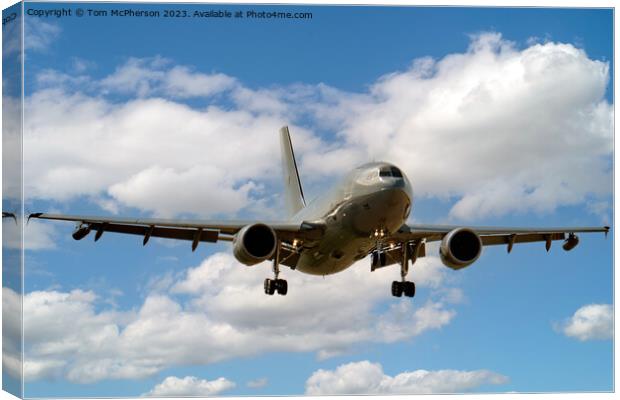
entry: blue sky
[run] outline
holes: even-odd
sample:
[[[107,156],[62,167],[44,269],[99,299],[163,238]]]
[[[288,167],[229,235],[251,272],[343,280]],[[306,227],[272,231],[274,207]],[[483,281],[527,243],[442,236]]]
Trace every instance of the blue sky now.
[[[302,178],[311,197],[319,194],[357,163],[382,158],[399,164],[412,180],[416,196],[412,220],[466,225],[562,226],[608,224],[611,217],[612,13],[610,10],[257,6],[256,9],[312,12],[313,19],[288,21],[114,18],[105,17],[27,18],[25,157],[26,211],[56,211],[76,214],[277,219],[282,204],[276,128],[289,123],[299,158]],[[95,244],[91,238],[75,243],[70,235],[72,224],[31,224],[25,271],[26,310],[26,359],[33,360],[30,380],[26,382],[25,396],[133,396],[183,385],[202,392],[228,395],[369,392],[379,389],[332,384],[340,374],[354,371],[385,391],[612,391],[612,342],[606,321],[612,303],[612,233],[606,241],[602,235],[582,235],[580,246],[566,254],[556,242],[548,255],[542,244],[517,246],[509,256],[504,248],[491,248],[470,268],[455,272],[440,265],[435,248],[412,269],[420,287],[414,300],[390,298],[389,283],[399,275],[397,269],[370,273],[367,259],[338,277],[304,277],[293,271],[285,271],[291,293],[284,298],[266,298],[260,289],[262,279],[271,275],[267,265],[248,268],[234,262],[227,244],[201,245],[194,254],[189,244],[153,241],[143,249],[140,238],[108,234]],[[429,381],[436,373],[444,387],[402,374],[427,370]],[[80,321],[79,329],[50,325],[53,321]],[[469,386],[449,386],[460,374],[468,374]],[[26,9],[54,9],[58,4],[26,3]],[[418,386],[400,387],[394,377],[408,378]],[[200,384],[224,378],[211,393]],[[95,3],[82,8],[109,10],[110,6]],[[205,6],[246,11],[248,6]],[[179,5],[175,9],[193,11],[202,7]],[[157,5],[141,5],[139,9],[165,10]],[[48,333],[34,334],[34,328],[50,327]]]

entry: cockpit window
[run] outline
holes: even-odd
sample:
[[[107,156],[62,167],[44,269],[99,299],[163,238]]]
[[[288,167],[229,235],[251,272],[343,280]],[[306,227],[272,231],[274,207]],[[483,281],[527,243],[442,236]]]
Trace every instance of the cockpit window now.
[[[392,175],[393,177],[402,178],[403,176],[401,172],[398,168],[394,167],[391,167]]]
[[[403,177],[402,173],[398,168],[394,167],[384,167],[380,169],[379,174],[380,177],[392,177],[401,178]]]

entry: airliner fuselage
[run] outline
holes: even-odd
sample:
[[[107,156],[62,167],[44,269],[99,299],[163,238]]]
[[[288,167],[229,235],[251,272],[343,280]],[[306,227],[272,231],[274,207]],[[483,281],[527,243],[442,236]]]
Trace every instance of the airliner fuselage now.
[[[296,269],[309,274],[326,275],[339,272],[349,267],[356,261],[366,257],[382,237],[391,235],[403,225],[411,212],[413,196],[411,183],[400,169],[389,163],[377,162],[365,164],[355,169],[330,191],[310,203],[293,217],[293,221],[305,221],[320,220],[326,225],[325,233],[319,242],[301,252]]]

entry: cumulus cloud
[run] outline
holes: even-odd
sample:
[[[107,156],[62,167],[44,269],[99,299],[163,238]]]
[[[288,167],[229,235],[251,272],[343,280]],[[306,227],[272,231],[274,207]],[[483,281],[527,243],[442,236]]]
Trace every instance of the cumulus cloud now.
[[[169,376],[147,393],[141,396],[173,397],[192,396],[214,396],[235,387],[235,383],[225,378],[221,377],[212,381],[197,378],[193,376],[187,376],[183,378],[179,378],[174,376]]]
[[[44,250],[56,248],[53,239],[56,232],[55,225],[35,220],[30,220],[27,224],[23,224],[22,218],[18,216],[17,221],[11,218],[2,218],[2,227],[4,240],[3,244],[6,248],[15,249],[21,249],[22,247],[27,250]],[[23,228],[23,247],[22,244],[22,226]]]
[[[202,110],[159,98],[150,98],[114,104],[78,93],[68,95],[63,90],[47,88],[37,92],[28,99],[24,158],[25,192],[28,198],[64,201],[83,196],[94,199],[96,204],[105,204],[108,210],[118,210],[119,206],[131,206],[160,215],[194,213],[204,217],[225,213],[233,214],[252,203],[253,198],[261,196],[262,184],[252,184],[254,179],[269,183],[279,176],[279,160],[272,155],[278,145],[276,132],[285,120],[277,117],[251,114],[245,111],[227,111],[215,106]],[[303,129],[297,129],[297,137],[302,140],[308,135]],[[187,194],[170,198],[170,192]]]
[[[559,330],[564,334],[569,337],[575,338],[581,341],[596,340],[607,340],[613,338],[613,307],[609,304],[590,304],[579,308],[568,320],[556,327]]]
[[[387,73],[371,84],[365,93],[349,93],[330,86],[301,84],[250,89],[237,79],[216,71],[205,72],[158,57],[129,60],[103,79],[88,78],[88,84],[59,80],[56,86],[43,86],[26,99],[26,191],[33,197],[63,201],[85,195],[92,199],[107,198],[108,211],[128,206],[163,215],[191,212],[205,217],[219,213],[230,214],[267,199],[265,190],[280,178],[276,129],[289,123],[304,177],[329,180],[355,165],[376,158],[398,163],[412,180],[418,196],[449,198],[455,202],[449,214],[453,219],[469,220],[515,212],[550,212],[563,205],[589,204],[594,214],[608,213],[602,205],[611,194],[611,169],[613,108],[604,97],[609,78],[609,64],[589,58],[583,50],[566,43],[530,43],[524,49],[494,33],[473,35],[468,49],[438,59],[416,58],[406,70]],[[181,205],[170,204],[169,190],[191,193]],[[190,98],[206,99],[205,108],[187,106],[182,100]]]
[[[365,343],[387,343],[411,339],[426,332],[443,328],[455,317],[455,311],[439,298],[431,298],[418,304],[404,297],[395,303],[389,292],[389,282],[398,276],[397,270],[387,268],[370,273],[367,263],[359,264],[329,279],[283,271],[290,288],[288,296],[264,296],[262,285],[268,269],[266,265],[249,268],[241,265],[228,253],[218,253],[205,260],[202,264],[179,275],[161,281],[156,291],[147,292],[144,302],[135,310],[121,311],[109,308],[105,300],[92,291],[40,291],[28,293],[24,298],[25,373],[28,380],[51,378],[61,376],[73,382],[93,382],[105,379],[136,379],[150,376],[172,366],[208,364],[232,358],[255,355],[271,351],[314,352],[320,358],[341,354]],[[432,285],[435,279],[417,282],[422,286]],[[77,326],[71,321],[81,321]]]
[[[3,175],[2,184],[3,199],[14,204],[7,204],[3,207],[14,207],[14,209],[5,209],[4,211],[14,212],[21,200],[22,182],[22,170],[21,168],[23,159],[21,149],[22,144],[21,135],[21,115],[22,111],[21,102],[17,96],[19,94],[15,93],[13,98],[5,93],[2,99],[2,133],[3,131],[2,144],[3,149],[2,156]],[[15,68],[8,68],[4,67],[3,74],[7,74],[16,73],[18,77],[6,76],[3,77],[13,83],[17,79],[22,80]],[[7,91],[11,90],[11,85],[7,83]]]
[[[21,295],[8,288],[3,287],[2,294],[2,365],[3,371],[5,371],[13,377],[21,380],[23,360],[21,356],[22,340],[22,333],[21,329],[22,323],[22,318],[21,308],[22,306]]]
[[[105,90],[130,94],[136,94],[141,97],[164,94],[170,96],[179,98],[200,97],[207,97],[232,88],[236,85],[236,79],[221,73],[215,73],[207,74],[196,72],[185,66],[176,66],[170,67],[171,61],[160,57],[141,59],[132,57],[124,64],[117,68],[114,73],[106,77],[100,82],[100,86]]]
[[[266,378],[259,378],[247,382],[246,386],[250,388],[260,388],[265,387],[268,383],[268,379]]]
[[[427,58],[414,61],[408,70],[385,75],[372,86],[368,95],[352,100],[347,99],[321,111],[340,122],[340,133],[349,149],[360,149],[365,158],[387,159],[398,163],[407,172],[419,194],[430,196],[448,196],[457,199],[450,216],[460,219],[473,219],[510,212],[551,211],[562,205],[582,203],[590,196],[610,195],[611,189],[610,157],[612,152],[613,108],[603,97],[609,78],[609,64],[589,59],[585,52],[569,44],[554,43],[536,44],[521,50],[497,34],[474,35],[468,52],[450,55],[437,60]],[[322,161],[328,162],[331,155],[327,152],[316,156],[312,164],[324,168]]]
[[[372,394],[418,394],[441,393],[460,393],[472,390],[483,385],[501,385],[508,382],[508,378],[500,374],[486,370],[463,371],[457,370],[438,370],[434,371],[420,370],[403,372],[395,376],[391,376],[384,374],[381,364],[362,361],[341,365],[334,370],[325,370],[321,369],[313,373],[306,382],[306,394],[311,395]]]

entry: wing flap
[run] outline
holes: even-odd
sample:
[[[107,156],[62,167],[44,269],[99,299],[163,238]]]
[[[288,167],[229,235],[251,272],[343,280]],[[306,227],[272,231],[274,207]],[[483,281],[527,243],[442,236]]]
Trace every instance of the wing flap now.
[[[139,225],[129,225],[110,223],[89,223],[91,230],[98,232],[109,232],[129,234],[147,237],[155,237],[193,241],[196,240],[198,229],[193,229],[166,227],[149,226]],[[218,231],[214,230],[201,230],[200,235],[197,240],[203,242],[210,242],[214,243],[218,241],[219,235]]]
[[[200,220],[196,221],[188,220],[127,218],[109,217],[100,217],[73,215],[35,213],[30,215],[28,219],[34,218],[52,220],[70,221],[78,224],[78,232],[74,233],[74,238],[81,239],[93,231],[97,232],[96,237],[97,241],[104,232],[111,232],[144,236],[144,243],[148,242],[150,237],[157,237],[173,239],[189,240],[195,242],[216,242],[220,240],[230,241],[235,234],[245,226],[259,222],[257,221],[230,221]],[[312,241],[319,239],[324,233],[325,225],[320,221],[286,222],[278,221],[274,222],[266,222],[277,234],[280,240],[291,242],[295,240]]]
[[[509,253],[515,243],[546,242],[546,248],[549,249],[552,241],[565,240],[568,234],[569,239],[577,233],[588,233],[601,232],[607,235],[610,229],[608,226],[596,227],[556,227],[552,228],[542,227],[538,228],[514,227],[478,227],[446,225],[409,225],[405,224],[391,237],[399,242],[424,240],[428,242],[438,241],[442,240],[444,236],[454,229],[463,228],[471,229],[479,235],[484,246],[499,245],[507,245]],[[568,244],[567,250],[572,249],[578,242]]]
[[[588,227],[499,227],[456,225],[423,225],[413,224],[411,225],[403,225],[399,231],[403,233],[422,236],[442,236],[454,229],[461,228],[467,228],[472,230],[480,235],[526,234],[531,233],[549,234],[561,232],[568,233],[580,233],[601,232],[605,233],[609,231],[609,226],[595,227],[592,226]]]
[[[482,244],[486,246],[491,245],[508,245],[511,243],[521,243],[544,242],[548,240],[554,241],[559,240],[565,240],[565,233],[556,232],[556,233],[545,234],[539,233],[522,234],[502,235],[481,235]]]

